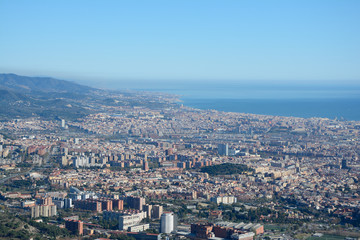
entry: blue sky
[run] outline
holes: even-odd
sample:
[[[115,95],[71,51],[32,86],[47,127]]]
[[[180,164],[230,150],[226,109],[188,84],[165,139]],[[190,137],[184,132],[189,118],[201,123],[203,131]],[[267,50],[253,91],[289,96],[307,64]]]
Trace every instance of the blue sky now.
[[[66,79],[85,81],[126,81],[133,80],[150,81],[155,80],[178,81],[208,80],[217,81],[245,81],[322,82],[355,83],[360,82],[360,0],[300,0],[296,1],[282,0],[163,0],[127,0],[50,0],[0,0],[0,72],[36,76],[49,76]]]

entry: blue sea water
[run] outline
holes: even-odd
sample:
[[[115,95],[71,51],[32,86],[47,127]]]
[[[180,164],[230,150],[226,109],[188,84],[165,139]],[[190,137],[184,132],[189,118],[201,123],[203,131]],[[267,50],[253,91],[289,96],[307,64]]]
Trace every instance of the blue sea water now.
[[[305,118],[318,117],[324,117],[332,119],[336,118],[344,120],[360,120],[360,99],[356,98],[348,99],[335,98],[327,99],[322,98],[314,99],[296,99],[298,98],[290,99],[215,99],[183,98],[183,104],[190,107],[202,109],[213,109],[221,111],[234,112],[250,113],[266,115],[285,116],[301,117]]]
[[[249,113],[268,115],[302,117],[306,118],[315,117],[322,117],[334,119],[353,120],[360,121],[360,84],[356,83],[350,84],[341,83],[303,84],[284,84],[254,83],[248,82],[244,83],[217,81],[211,82],[201,81],[203,82],[196,81],[192,82],[157,82],[149,84],[132,85],[131,89],[159,92],[164,92],[179,95],[182,103],[186,106],[202,109],[213,109],[221,111]]]

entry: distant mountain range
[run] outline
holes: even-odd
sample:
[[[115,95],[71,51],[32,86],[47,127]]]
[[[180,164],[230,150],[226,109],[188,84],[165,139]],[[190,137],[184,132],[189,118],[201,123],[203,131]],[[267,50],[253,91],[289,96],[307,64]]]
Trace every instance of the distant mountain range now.
[[[96,89],[86,86],[85,86],[68,81],[62,80],[46,77],[33,77],[21,76],[14,74],[0,74],[0,88],[2,89],[11,90],[24,93],[41,91],[42,92],[58,92],[85,93],[89,93]]]
[[[95,112],[103,112],[110,108],[118,106],[139,106],[154,109],[162,109],[170,106],[175,107],[179,106],[174,102],[172,102],[157,93],[153,94],[151,93],[111,90],[104,90],[93,88],[68,81],[45,77],[33,77],[21,76],[14,74],[0,74],[0,121],[17,118],[40,117],[46,119],[62,119],[73,120]]]
[[[68,81],[45,77],[33,77],[21,76],[14,74],[0,74],[0,120],[15,118],[21,118],[35,116],[39,116],[47,118],[77,118],[89,113],[89,108],[86,107],[88,100],[96,98],[96,93],[102,90],[100,90],[78,84]]]

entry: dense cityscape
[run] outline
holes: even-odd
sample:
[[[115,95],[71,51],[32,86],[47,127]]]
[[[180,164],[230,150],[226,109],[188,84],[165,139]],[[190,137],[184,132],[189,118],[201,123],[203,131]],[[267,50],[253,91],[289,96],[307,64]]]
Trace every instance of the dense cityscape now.
[[[16,239],[130,239],[308,239],[337,235],[339,239],[360,237],[359,140],[360,122],[321,118],[303,118],[272,116],[193,109],[182,105],[174,95],[142,92],[124,94],[106,92],[107,101],[85,102],[78,103],[93,112],[80,118],[45,118],[40,116],[6,119],[0,122],[0,145],[1,237]]]
[[[195,0],[75,0],[0,0],[0,240],[288,240],[360,240],[360,30],[360,0],[263,0]]]

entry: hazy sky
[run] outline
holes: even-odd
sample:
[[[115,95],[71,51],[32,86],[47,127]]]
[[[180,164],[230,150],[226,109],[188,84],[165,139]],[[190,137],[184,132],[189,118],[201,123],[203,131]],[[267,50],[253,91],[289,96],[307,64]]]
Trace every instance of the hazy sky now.
[[[131,79],[150,80],[227,80],[342,81],[360,81],[360,0],[247,0],[163,0],[124,1],[118,0],[0,0],[0,72],[9,72],[33,76],[51,76],[59,78],[78,80],[127,80]]]

